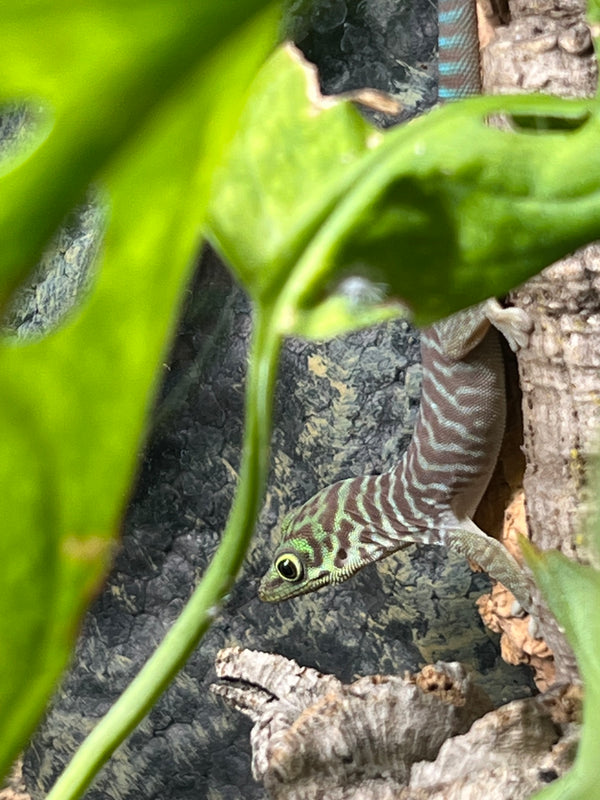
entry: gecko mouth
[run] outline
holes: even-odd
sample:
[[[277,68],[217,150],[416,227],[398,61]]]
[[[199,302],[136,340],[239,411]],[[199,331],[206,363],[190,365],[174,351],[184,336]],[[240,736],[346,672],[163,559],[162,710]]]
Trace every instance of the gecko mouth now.
[[[282,583],[278,580],[270,579],[268,575],[259,586],[258,593],[259,599],[263,602],[277,602],[312,592],[330,583],[330,576],[326,574],[312,579],[305,580],[298,584],[291,583]]]
[[[259,599],[263,602],[276,602],[289,599],[315,591],[327,585],[335,585],[343,582],[352,576],[364,566],[363,562],[353,561],[331,572],[323,572],[314,578],[305,578],[297,583],[291,582],[282,583],[279,576],[273,577],[269,574],[264,577],[259,586],[258,593]]]

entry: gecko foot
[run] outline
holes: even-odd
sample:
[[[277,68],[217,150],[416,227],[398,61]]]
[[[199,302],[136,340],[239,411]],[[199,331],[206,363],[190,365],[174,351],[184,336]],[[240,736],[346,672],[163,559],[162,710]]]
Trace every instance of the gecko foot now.
[[[494,299],[489,299],[486,304],[485,312],[488,319],[500,332],[506,339],[511,349],[515,352],[526,347],[533,327],[533,322],[530,316],[525,310],[514,307],[504,308]]]

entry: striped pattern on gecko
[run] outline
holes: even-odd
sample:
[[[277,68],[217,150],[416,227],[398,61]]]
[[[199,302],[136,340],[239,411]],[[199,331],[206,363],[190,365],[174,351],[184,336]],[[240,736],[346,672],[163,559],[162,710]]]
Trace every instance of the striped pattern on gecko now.
[[[275,602],[346,580],[361,568],[412,543],[447,546],[467,556],[512,590],[520,604],[526,608],[531,605],[527,581],[516,561],[500,543],[486,535],[470,520],[485,490],[497,459],[505,424],[505,396],[504,369],[498,330],[502,330],[513,350],[526,344],[530,325],[528,314],[516,308],[503,308],[494,300],[490,300],[433,325],[422,333],[423,380],[421,402],[412,440],[397,466],[386,473],[346,479],[325,488],[284,519],[281,541],[258,592],[261,600]]]

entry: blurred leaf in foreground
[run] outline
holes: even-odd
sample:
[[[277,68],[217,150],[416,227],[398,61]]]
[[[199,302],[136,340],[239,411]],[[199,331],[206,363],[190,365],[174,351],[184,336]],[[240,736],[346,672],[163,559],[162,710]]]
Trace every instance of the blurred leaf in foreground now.
[[[6,339],[0,347],[1,560],[5,570],[0,602],[0,716],[4,722],[0,746],[0,769],[4,771],[31,731],[66,660],[80,616],[107,567],[144,432],[145,419],[187,274],[197,251],[212,170],[229,139],[250,79],[272,45],[277,21],[274,13],[251,17],[264,4],[258,0],[195,2],[172,0],[69,2],[31,0],[0,9],[0,84],[5,99],[40,99],[53,115],[53,128],[33,154],[0,179],[0,296],[4,297],[35,261],[53,230],[94,178],[109,219],[97,281],[87,302],[63,328],[39,341],[22,346]]]
[[[440,108],[383,134],[368,126],[348,100],[320,97],[312,70],[290,46],[276,53],[257,78],[226,166],[218,174],[209,216],[211,238],[255,298],[277,305],[281,333],[329,334],[352,326],[351,310],[329,330],[324,312],[310,321],[309,314],[347,279],[355,276],[388,288],[388,301],[402,300],[423,324],[490,296],[502,294],[576,247],[600,236],[600,114],[596,101],[568,101],[545,96],[481,97]],[[558,126],[537,134],[528,129],[503,131],[488,126],[488,115],[501,112],[555,120]],[[259,118],[268,118],[268,131],[256,123]],[[389,306],[379,302],[383,318],[389,315]]]
[[[536,800],[588,800],[596,796],[600,773],[598,754],[600,750],[600,719],[597,712],[600,707],[600,665],[598,657],[600,646],[600,616],[596,613],[600,605],[600,572],[592,567],[580,564],[569,559],[557,551],[539,552],[526,542],[523,549],[536,580],[542,590],[550,608],[563,628],[576,656],[585,687],[582,732],[575,763],[571,771],[558,781],[534,796]]]

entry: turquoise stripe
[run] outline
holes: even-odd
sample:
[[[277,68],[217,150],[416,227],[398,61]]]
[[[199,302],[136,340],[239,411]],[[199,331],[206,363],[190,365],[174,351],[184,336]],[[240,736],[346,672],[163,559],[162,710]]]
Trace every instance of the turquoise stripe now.
[[[440,11],[438,14],[438,22],[443,24],[450,23],[454,22],[462,16],[464,9],[460,8],[455,8],[444,11]]]
[[[452,90],[441,86],[438,91],[438,98],[442,100],[453,100],[478,95],[478,91],[474,89],[467,89],[462,88],[458,90]]]
[[[451,48],[455,47],[464,46],[465,42],[465,37],[461,34],[450,36],[442,36],[438,38],[438,45],[440,50]]]
[[[447,76],[460,74],[464,72],[463,64],[460,62],[439,62],[438,67],[438,73]]]
[[[479,90],[478,66],[479,62],[475,15],[475,0],[438,0],[438,51],[439,55],[438,66],[439,83],[438,90],[438,97],[441,102],[478,94]],[[452,86],[444,86],[445,83]]]

